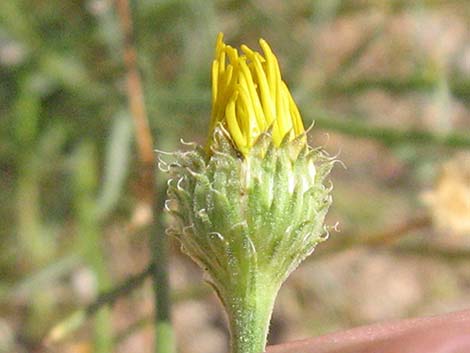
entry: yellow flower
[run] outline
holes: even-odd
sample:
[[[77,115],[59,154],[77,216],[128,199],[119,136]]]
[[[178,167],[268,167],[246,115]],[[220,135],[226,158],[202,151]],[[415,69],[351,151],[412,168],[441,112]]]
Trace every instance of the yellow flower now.
[[[241,52],[223,43],[223,36],[219,33],[212,71],[213,101],[209,140],[205,150],[196,144],[192,150],[174,153],[175,161],[167,166],[172,176],[168,183],[168,202],[164,206],[180,220],[171,232],[180,240],[183,250],[206,271],[208,280],[216,291],[228,314],[232,353],[264,353],[270,319],[276,294],[288,275],[314,250],[315,246],[326,239],[324,221],[332,199],[325,181],[334,163],[320,148],[312,148],[306,143],[305,130],[298,110],[286,85],[282,80],[277,60],[266,42],[260,39],[262,52],[258,53],[245,46],[241,46]]]
[[[291,140],[304,133],[304,128],[299,111],[286,85],[282,80],[277,59],[266,41],[261,38],[259,42],[265,56],[252,50],[245,45],[241,47],[242,55],[234,48],[223,43],[223,34],[219,33],[217,40],[215,59],[212,66],[212,114],[209,132],[209,147],[212,141],[213,131],[220,123],[229,134],[235,146],[245,157],[261,134],[271,129],[272,141],[278,147],[284,139]]]

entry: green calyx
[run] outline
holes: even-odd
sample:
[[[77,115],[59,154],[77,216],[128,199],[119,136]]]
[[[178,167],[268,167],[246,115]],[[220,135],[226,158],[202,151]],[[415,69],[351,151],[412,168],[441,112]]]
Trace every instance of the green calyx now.
[[[183,251],[204,269],[228,313],[232,336],[232,353],[261,353],[264,349],[269,322],[275,297],[280,286],[287,277],[314,249],[317,244],[325,239],[324,218],[331,203],[330,188],[324,184],[334,162],[319,149],[312,149],[305,142],[305,135],[278,147],[274,146],[269,133],[263,134],[245,157],[240,156],[223,130],[220,126],[215,130],[211,153],[198,146],[191,151],[174,153],[176,161],[168,166],[172,177],[168,183],[168,194],[167,209],[179,219],[178,225],[170,231],[181,241]]]

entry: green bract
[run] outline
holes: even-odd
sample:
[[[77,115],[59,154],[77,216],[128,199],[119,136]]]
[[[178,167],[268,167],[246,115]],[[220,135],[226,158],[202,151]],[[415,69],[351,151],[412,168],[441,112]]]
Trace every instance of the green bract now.
[[[170,231],[181,241],[183,250],[207,272],[210,282],[217,292],[228,313],[232,334],[232,352],[263,352],[270,317],[275,297],[281,284],[303,259],[311,253],[317,244],[325,239],[324,218],[331,203],[330,188],[324,184],[334,161],[326,156],[321,149],[313,149],[306,144],[303,135],[291,141],[285,141],[278,147],[274,145],[269,132],[263,133],[246,156],[241,155],[221,125],[214,130],[214,141],[209,152],[197,145],[192,151],[174,153],[176,161],[168,166],[171,176],[169,183],[167,209],[179,218],[178,225]]]

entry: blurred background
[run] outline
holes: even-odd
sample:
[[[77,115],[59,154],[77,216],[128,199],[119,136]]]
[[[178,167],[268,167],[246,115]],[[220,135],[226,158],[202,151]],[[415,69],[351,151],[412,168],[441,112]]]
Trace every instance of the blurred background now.
[[[134,29],[133,40],[143,81],[145,102],[155,149],[169,151],[184,148],[179,139],[204,143],[210,114],[210,70],[216,34],[223,30],[227,44],[256,47],[259,36],[268,40],[279,59],[283,75],[300,108],[306,127],[317,121],[310,134],[310,143],[338,156],[345,166],[337,165],[332,174],[334,203],[328,218],[330,237],[285,283],[278,298],[269,341],[274,344],[378,321],[446,312],[470,307],[470,6],[467,0],[330,0],[266,1],[131,0]],[[143,272],[151,259],[148,232],[142,230],[147,218],[142,208],[135,133],[128,107],[122,27],[113,0],[0,0],[0,352],[153,352],[154,337],[152,324],[153,298],[151,281],[140,281],[135,290],[116,300],[113,306],[92,313],[65,336],[45,346],[44,341],[52,328],[96,299],[98,293],[115,287],[129,276]],[[180,353],[227,353],[228,338],[221,306],[203,282],[201,271],[179,251],[179,245],[170,238],[170,275],[174,322]],[[157,174],[157,193],[164,194],[165,174]]]

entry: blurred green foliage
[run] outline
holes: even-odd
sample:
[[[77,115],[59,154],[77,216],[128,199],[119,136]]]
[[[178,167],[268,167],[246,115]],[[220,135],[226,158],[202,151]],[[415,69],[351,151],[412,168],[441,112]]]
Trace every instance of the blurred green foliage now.
[[[121,30],[111,0],[66,1],[54,0],[9,0],[0,3],[0,317],[10,317],[20,311],[13,298],[26,308],[14,321],[26,348],[34,347],[56,319],[77,305],[72,298],[43,290],[53,283],[65,278],[80,264],[92,269],[98,284],[97,291],[109,288],[116,279],[108,259],[113,257],[108,232],[115,225],[121,227],[129,221],[137,201],[134,196],[136,156],[125,88]],[[210,68],[216,32],[226,31],[227,43],[255,45],[258,37],[266,37],[279,55],[285,78],[304,112],[306,126],[323,111],[331,112],[327,117],[353,117],[353,128],[360,137],[371,137],[356,124],[389,126],[392,130],[372,130],[372,137],[378,140],[394,137],[394,128],[434,129],[437,134],[444,134],[453,128],[469,132],[470,80],[468,73],[468,52],[463,43],[443,59],[421,47],[422,41],[411,36],[400,43],[400,35],[389,35],[392,16],[407,15],[419,24],[421,16],[433,16],[444,10],[468,25],[470,10],[467,1],[305,0],[291,2],[267,1],[140,0],[132,2],[136,47],[145,90],[145,100],[156,148],[167,151],[177,148],[180,139],[202,142],[210,111]],[[422,177],[421,171],[449,156],[445,150],[414,148],[414,141],[422,135],[400,138],[388,158],[409,168],[392,181],[365,167],[366,162],[353,160],[349,172],[338,172],[338,190],[344,190],[335,214],[343,214],[345,225],[381,223],[387,210],[379,207],[381,196],[388,197],[390,184],[397,183],[407,203],[411,190],[422,180],[429,182],[431,176]],[[393,124],[387,116],[378,116],[373,97],[366,109],[360,99],[368,100],[370,93],[381,92],[396,101],[411,99],[419,103],[408,115],[417,118]],[[361,202],[369,203],[362,213],[357,210],[354,199],[362,196],[347,183],[362,181],[365,177],[387,190]],[[112,329],[109,311],[102,311],[97,321],[97,352],[110,351]],[[435,104],[440,116],[427,127],[419,115],[427,106]],[[360,62],[374,48],[385,53],[377,61],[365,66]],[[361,34],[352,46],[340,26],[352,26],[348,31]],[[323,128],[351,133],[351,126],[339,128],[325,122]],[[451,119],[451,107],[460,111]],[[336,153],[338,145],[333,141],[331,147]],[[337,42],[327,46],[332,37]]]

